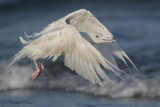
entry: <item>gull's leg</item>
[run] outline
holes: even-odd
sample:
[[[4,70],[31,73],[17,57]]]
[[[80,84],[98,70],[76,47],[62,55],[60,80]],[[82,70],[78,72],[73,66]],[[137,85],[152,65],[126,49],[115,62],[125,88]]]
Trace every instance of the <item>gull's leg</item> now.
[[[38,67],[38,65],[35,59],[33,59],[34,65],[35,63],[36,70],[35,71],[32,75],[32,79],[34,79],[38,77],[41,71]]]
[[[44,69],[44,67],[40,59],[39,58],[40,68],[42,72]]]

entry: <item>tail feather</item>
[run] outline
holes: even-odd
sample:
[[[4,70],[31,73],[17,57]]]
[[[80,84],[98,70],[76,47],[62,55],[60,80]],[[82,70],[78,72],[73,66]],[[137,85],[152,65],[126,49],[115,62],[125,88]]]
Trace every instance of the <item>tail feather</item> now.
[[[20,36],[19,38],[22,44],[28,44],[32,41],[30,40],[27,41],[25,40]]]
[[[43,34],[44,34],[43,30],[42,32],[36,33],[36,32],[32,35],[27,35],[25,31],[24,33],[26,38],[30,38],[39,36]]]
[[[9,67],[19,60],[27,56],[25,52],[24,47],[22,50],[17,53],[19,54],[16,54],[13,58],[12,60],[11,58],[11,61],[9,65],[7,66]]]

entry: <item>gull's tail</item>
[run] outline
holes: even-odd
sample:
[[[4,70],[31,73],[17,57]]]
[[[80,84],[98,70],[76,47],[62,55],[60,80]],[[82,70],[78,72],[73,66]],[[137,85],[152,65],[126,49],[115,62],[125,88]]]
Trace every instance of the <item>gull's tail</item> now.
[[[21,59],[28,56],[30,51],[29,52],[29,48],[27,47],[25,47],[21,50],[15,55],[13,57],[11,60],[10,64],[7,66],[9,67],[16,62]],[[26,40],[22,39],[24,38],[20,36],[19,38],[21,43],[25,45],[31,44],[30,43],[34,40],[27,40],[29,39]],[[43,32],[38,33],[34,33],[34,35],[32,35],[28,36],[25,31],[24,33],[26,38],[34,38],[38,36],[42,35]]]
[[[13,57],[11,60],[10,64],[7,66],[9,67],[16,62],[21,59],[27,56],[27,53],[25,52],[27,52],[25,47],[21,50],[15,55]],[[28,44],[33,40],[25,40],[20,36],[19,38],[22,44]],[[26,34],[25,33],[25,35],[26,35]]]
[[[25,49],[24,47],[21,51],[20,51],[15,55],[14,56],[11,60],[10,64],[7,66],[9,67],[19,60],[27,56]]]

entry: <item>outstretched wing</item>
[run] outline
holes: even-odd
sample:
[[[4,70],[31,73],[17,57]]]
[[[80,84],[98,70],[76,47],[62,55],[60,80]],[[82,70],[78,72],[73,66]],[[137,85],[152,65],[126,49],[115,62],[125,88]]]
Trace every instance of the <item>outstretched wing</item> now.
[[[58,26],[62,26],[60,25],[64,26],[62,25],[67,24],[74,26],[77,30],[81,32],[85,32],[89,34],[87,35],[91,35],[88,33],[101,32],[104,36],[108,36],[113,37],[113,36],[103,24],[99,22],[99,20],[89,11],[85,9],[82,9],[78,10],[69,14],[62,18],[58,20],[53,22],[46,27],[40,32],[38,33],[33,34],[35,35],[29,35],[29,36],[25,34],[27,38],[31,37],[35,37],[40,36],[47,33],[52,31],[56,29],[57,27]],[[25,44],[29,42],[25,42],[21,37],[20,39],[24,45]]]
[[[94,47],[101,53],[103,57],[110,61],[110,62],[116,66],[118,66],[116,60],[115,61],[113,50],[111,49],[112,47],[110,46],[114,43],[110,44],[112,43],[101,43],[97,44],[93,44]]]
[[[85,9],[81,9],[79,10],[74,12],[66,16],[66,23],[69,24],[73,25],[77,30],[81,32],[85,32],[89,34],[89,33],[93,32],[91,33],[97,32],[101,32],[102,35],[107,36],[113,37],[113,36],[103,24],[89,11]]]
[[[123,61],[129,69],[130,71],[130,69],[125,59],[126,59],[132,64],[135,69],[139,72],[139,71],[132,61],[130,59],[126,53],[122,50],[116,42],[115,43],[109,44],[102,43],[100,44],[93,44],[94,47],[99,51],[100,51],[100,52],[102,55],[103,56],[107,59],[113,64],[116,66],[117,66],[117,65],[116,61],[114,57],[116,57]]]
[[[104,72],[101,67],[101,65],[105,68],[117,74],[118,75],[112,68],[116,68],[118,71],[119,69],[102,56],[99,51],[96,50],[88,41],[83,38],[82,37],[78,31],[72,26],[71,25],[67,25],[62,27],[61,27],[55,31],[51,32],[48,33],[41,36],[27,45],[17,54],[13,60],[12,64],[22,58],[27,57],[39,59],[40,58],[52,58],[53,62],[54,61],[62,54],[66,55],[65,56],[65,66],[69,67],[72,70],[74,70],[80,75],[86,79],[87,79],[93,83],[96,83],[100,85],[103,85],[99,77],[99,76],[106,80],[106,79],[110,81],[111,81],[107,75]]]
[[[103,24],[99,22],[97,18],[89,11],[84,9],[81,9],[77,11],[70,14],[65,17],[67,17],[66,19],[66,23],[69,24],[73,25],[73,26],[81,32],[86,32],[89,36],[90,34],[90,32],[102,32],[100,33],[104,35],[102,36],[112,37],[113,37],[113,36]],[[118,57],[120,59],[128,66],[124,58],[125,58],[130,61],[130,63],[134,66],[137,71],[138,71],[138,70],[131,60],[130,59],[123,50],[119,47],[117,43],[111,44],[99,44],[101,43],[94,45],[96,48],[97,49],[101,52],[102,56],[103,56],[113,64],[113,65],[117,66],[117,64],[115,60],[114,56]]]

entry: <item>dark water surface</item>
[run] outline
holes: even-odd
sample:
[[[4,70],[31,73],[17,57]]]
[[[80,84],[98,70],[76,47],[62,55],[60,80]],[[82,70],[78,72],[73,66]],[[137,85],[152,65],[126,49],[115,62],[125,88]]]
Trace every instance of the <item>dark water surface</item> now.
[[[105,107],[109,106],[110,107],[118,107],[116,106],[123,107],[159,107],[160,105],[156,100],[144,99],[136,99],[138,100],[130,99],[125,99],[121,100],[117,99],[113,100],[104,98],[100,98],[84,94],[71,92],[73,93],[68,92],[68,93],[61,91],[50,91],[44,90],[44,91],[22,90],[16,90],[18,91],[5,92],[0,94],[0,107],[40,107]]]

